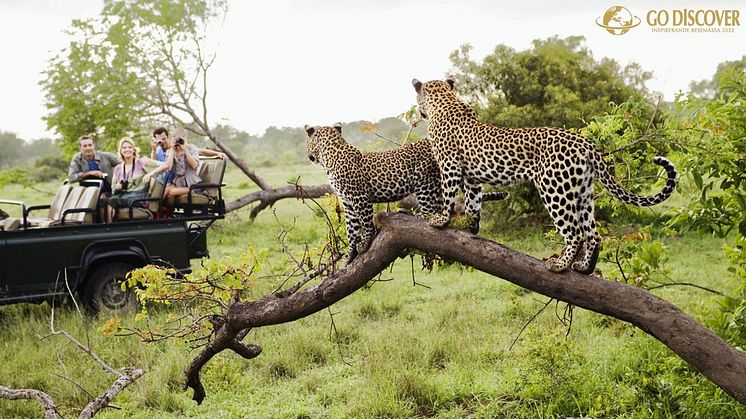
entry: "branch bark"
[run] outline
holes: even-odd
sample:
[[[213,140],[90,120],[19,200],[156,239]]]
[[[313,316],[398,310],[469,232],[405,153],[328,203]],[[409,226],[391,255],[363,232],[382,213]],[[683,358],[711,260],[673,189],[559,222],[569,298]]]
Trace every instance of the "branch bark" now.
[[[138,368],[123,368],[121,375],[107,390],[92,401],[83,409],[78,418],[81,419],[89,419],[102,409],[108,406],[111,401],[124,389],[143,375],[145,371]]]
[[[328,183],[324,185],[310,186],[290,185],[276,189],[272,188],[250,193],[226,204],[226,211],[229,212],[243,207],[256,202],[256,206],[250,211],[250,218],[255,218],[259,212],[268,207],[270,207],[279,200],[289,198],[297,198],[301,199],[308,198],[317,198],[329,193],[333,194],[335,192]]]
[[[53,399],[47,393],[33,389],[13,389],[8,387],[0,386],[0,398],[5,399],[12,400],[31,399],[36,400],[44,407],[44,419],[56,419],[58,418],[56,405]]]
[[[293,321],[309,315],[329,306],[360,288],[382,271],[407,249],[416,249],[437,254],[445,259],[457,261],[546,296],[631,323],[660,341],[739,402],[746,404],[746,356],[730,346],[719,337],[673,305],[639,288],[573,272],[558,274],[546,270],[542,261],[464,231],[449,229],[436,229],[420,219],[402,214],[380,213],[376,218],[381,229],[368,251],[359,256],[355,261],[314,286],[282,298],[272,294],[254,302],[238,302],[231,305],[226,314],[226,322],[217,332],[215,338],[186,368],[187,386],[195,389],[194,400],[201,402],[205,394],[199,379],[199,371],[213,356],[230,346],[240,332],[247,329]]]

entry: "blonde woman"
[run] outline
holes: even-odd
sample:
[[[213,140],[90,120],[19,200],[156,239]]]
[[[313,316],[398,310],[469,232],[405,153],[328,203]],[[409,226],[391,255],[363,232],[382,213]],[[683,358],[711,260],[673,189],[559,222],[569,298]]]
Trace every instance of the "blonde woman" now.
[[[168,169],[168,166],[146,157],[138,157],[138,150],[134,141],[128,137],[123,137],[118,144],[119,156],[122,162],[114,168],[112,183],[113,196],[108,200],[107,222],[112,223],[115,211],[120,208],[128,208],[131,203],[138,199],[148,198],[148,186],[152,176]]]

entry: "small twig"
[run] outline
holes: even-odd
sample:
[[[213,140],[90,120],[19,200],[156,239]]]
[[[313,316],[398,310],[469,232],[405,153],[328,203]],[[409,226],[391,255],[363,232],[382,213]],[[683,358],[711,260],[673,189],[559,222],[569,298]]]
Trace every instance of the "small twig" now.
[[[388,138],[381,135],[377,132],[374,132],[374,135],[386,141],[401,147],[404,144],[401,144]]]
[[[621,262],[619,256],[620,248],[622,244],[622,241],[620,240],[617,245],[616,251],[615,254],[615,260],[623,279],[625,284],[629,282],[628,281],[624,271],[622,267]]]
[[[509,350],[510,351],[518,340],[524,331],[528,326],[539,314],[543,312],[546,308],[554,299],[550,298],[539,311],[534,314],[524,325],[521,329],[518,334],[510,345]]]
[[[67,381],[71,383],[77,387],[91,398],[95,398],[95,395],[89,391],[80,384],[73,380],[61,374],[55,373],[57,372],[52,372],[52,374]]]
[[[671,282],[645,288],[649,291],[660,288],[671,286],[688,286],[703,290],[720,296],[724,296],[725,294],[713,289],[695,284],[691,283],[683,282]]]
[[[334,320],[334,315],[339,313],[332,313],[331,308],[327,307],[328,312],[330,317],[330,325],[329,336],[330,342],[333,338],[333,336],[337,338],[333,341],[335,341],[340,357],[341,361],[348,366],[352,367],[352,363],[347,360],[342,348],[341,342],[339,338],[339,333],[337,329],[336,324]]]

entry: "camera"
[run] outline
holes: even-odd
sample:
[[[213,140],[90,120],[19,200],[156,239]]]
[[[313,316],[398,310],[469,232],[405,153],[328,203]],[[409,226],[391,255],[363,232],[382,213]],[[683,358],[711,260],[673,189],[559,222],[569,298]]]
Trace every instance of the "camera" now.
[[[157,145],[160,146],[163,144],[163,140],[162,139],[158,139],[156,142]]]
[[[120,184],[122,189],[124,190],[127,189],[128,185],[129,185],[129,181],[127,180],[120,180]]]
[[[180,137],[176,139],[175,144],[178,145],[184,145],[185,141],[183,138]]]

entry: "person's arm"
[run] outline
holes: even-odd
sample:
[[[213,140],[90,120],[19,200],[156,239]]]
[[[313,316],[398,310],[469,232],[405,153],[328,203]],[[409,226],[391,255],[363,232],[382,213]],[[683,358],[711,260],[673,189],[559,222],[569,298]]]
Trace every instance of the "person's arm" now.
[[[154,168],[153,170],[148,172],[143,176],[142,180],[144,184],[148,184],[151,178],[155,175],[168,169],[167,165],[146,157],[141,157],[140,160],[144,168]]]
[[[172,147],[167,150],[166,155],[166,160],[164,165],[166,166],[168,170],[172,170],[173,169],[174,161],[174,147]]]
[[[208,149],[199,149],[199,154],[200,156],[211,157],[219,157],[223,159],[226,159],[227,157],[225,153],[214,150]]]
[[[82,174],[80,171],[75,157],[73,157],[70,164],[68,172],[68,179],[70,183],[75,182],[79,180]]]
[[[199,152],[197,149],[196,154],[197,156],[193,155],[186,141],[182,147],[184,147],[186,159],[187,164],[194,170],[198,170],[197,169],[199,165],[198,156],[199,156]]]
[[[151,138],[150,142],[151,148],[150,160],[157,160],[157,153],[156,148],[157,150],[158,145],[155,138]]]

